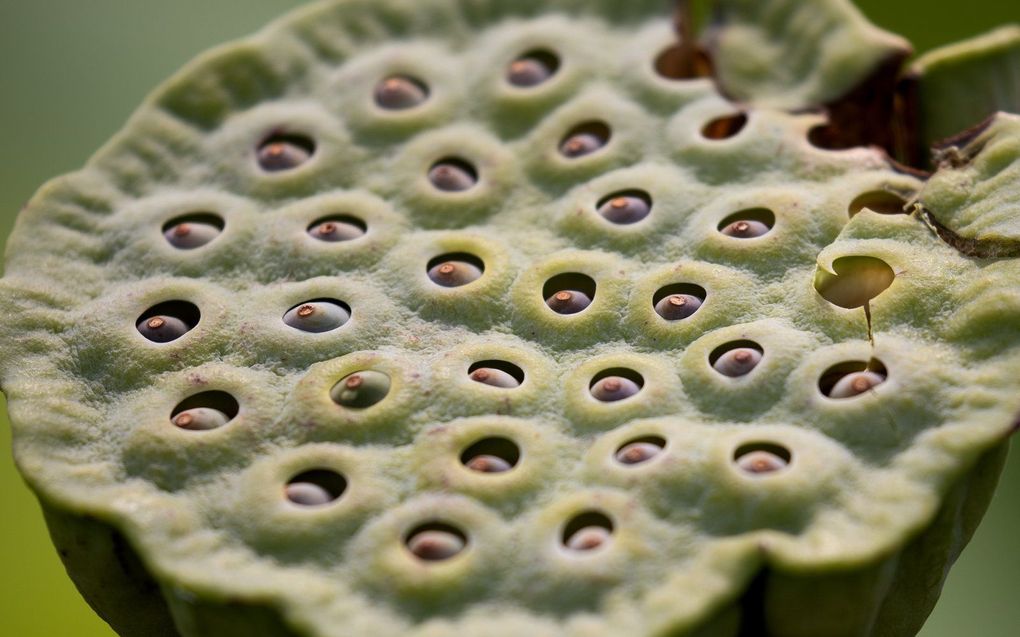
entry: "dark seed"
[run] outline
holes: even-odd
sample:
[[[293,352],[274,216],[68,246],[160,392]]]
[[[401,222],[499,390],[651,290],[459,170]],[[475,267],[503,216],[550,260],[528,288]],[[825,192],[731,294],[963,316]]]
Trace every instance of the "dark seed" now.
[[[221,233],[221,229],[213,224],[201,222],[182,222],[171,227],[164,232],[165,239],[174,247],[185,250],[198,248],[207,244],[216,238]]]
[[[478,267],[470,262],[450,260],[435,265],[428,270],[428,276],[435,284],[445,287],[456,287],[468,284],[480,278],[484,272]]]
[[[684,319],[694,314],[702,306],[702,300],[695,296],[688,294],[672,294],[661,299],[655,306],[655,311],[663,318],[671,321]]]
[[[557,292],[546,299],[547,305],[554,311],[560,314],[574,314],[582,311],[588,307],[592,302],[591,298],[584,293],[576,290],[563,290]]]
[[[353,240],[364,236],[365,230],[356,224],[343,221],[326,221],[313,226],[307,232],[316,239],[327,242],[339,242]]]
[[[576,551],[588,551],[596,549],[608,543],[611,537],[611,531],[603,526],[594,525],[579,529],[568,538],[565,544],[567,548]]]
[[[471,372],[469,376],[474,381],[495,387],[504,388],[515,388],[520,386],[520,382],[512,375],[502,370],[494,368],[480,368]]]
[[[620,195],[613,197],[601,204],[598,210],[599,214],[612,223],[621,224],[629,224],[638,222],[648,216],[651,208],[649,202],[644,198],[634,195]]]
[[[434,165],[428,173],[428,178],[434,187],[444,192],[458,192],[470,189],[477,183],[477,176],[469,166],[463,165],[458,162],[441,162]]]
[[[739,457],[736,462],[739,468],[746,472],[754,474],[769,473],[783,469],[788,465],[788,461],[780,456],[765,450],[753,450]]]
[[[407,544],[408,550],[418,558],[427,561],[439,561],[451,558],[463,551],[466,545],[464,538],[453,532],[442,530],[424,530],[416,533],[408,539]]]
[[[310,301],[290,309],[283,317],[283,321],[286,325],[306,332],[319,333],[333,330],[347,323],[350,319],[350,314],[348,310],[338,304],[327,301]]]
[[[886,377],[873,371],[866,370],[848,374],[837,381],[833,386],[829,393],[829,397],[834,398],[849,398],[864,393],[885,381]]]
[[[636,441],[623,446],[616,452],[615,459],[622,464],[631,465],[643,463],[653,458],[662,452],[662,447],[654,443],[643,441]]]
[[[334,501],[334,496],[322,486],[309,482],[293,482],[285,486],[285,495],[293,503],[305,506],[320,506],[328,504]]]
[[[374,96],[376,104],[382,108],[389,110],[403,110],[412,108],[425,102],[429,94],[427,87],[417,80],[406,76],[391,76],[378,83],[376,87]]]
[[[560,150],[563,155],[569,158],[575,158],[590,154],[598,150],[604,146],[605,140],[592,133],[577,133],[568,137],[561,143]]]
[[[365,370],[350,374],[339,381],[331,390],[331,397],[334,402],[344,407],[360,409],[369,407],[376,404],[385,398],[389,391],[391,384],[390,377],[382,372],[370,370]]]
[[[724,227],[721,231],[724,235],[736,238],[752,238],[761,236],[769,232],[770,227],[761,221],[753,220],[738,220]]]
[[[268,172],[279,172],[294,169],[307,162],[311,157],[314,151],[314,146],[311,141],[306,138],[293,136],[273,137],[258,148],[257,159],[262,169]]]
[[[153,342],[158,343],[166,343],[175,340],[179,338],[189,331],[190,327],[182,320],[172,316],[158,315],[144,319],[137,324],[137,329],[144,337]]]
[[[475,471],[486,473],[502,473],[510,470],[513,466],[506,460],[495,455],[482,454],[472,458],[465,463],[465,466]]]
[[[522,56],[510,64],[507,74],[507,81],[512,85],[523,88],[531,87],[541,84],[547,80],[555,73],[557,60],[551,55],[544,55],[536,53]]]
[[[750,348],[735,348],[724,353],[713,363],[713,368],[718,372],[729,377],[737,377],[745,375],[755,368],[762,358],[762,353],[756,349]]]
[[[628,398],[636,394],[640,391],[641,387],[631,379],[619,376],[608,376],[596,382],[590,389],[592,396],[601,401],[606,402],[614,402]]]
[[[228,423],[230,419],[224,412],[208,407],[197,407],[183,411],[172,418],[173,424],[182,429],[197,431],[216,429]]]

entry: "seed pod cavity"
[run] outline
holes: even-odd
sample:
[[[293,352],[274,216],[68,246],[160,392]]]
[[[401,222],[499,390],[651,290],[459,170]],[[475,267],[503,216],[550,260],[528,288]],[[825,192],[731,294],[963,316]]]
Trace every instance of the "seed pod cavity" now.
[[[588,308],[594,300],[596,291],[596,282],[590,277],[580,273],[565,273],[550,278],[543,287],[543,296],[548,307],[557,313],[566,315],[579,313]]]
[[[554,53],[540,48],[523,54],[508,65],[506,77],[508,83],[519,88],[531,88],[544,83],[556,73],[560,64],[559,59]]]
[[[365,235],[367,231],[366,225],[359,218],[344,216],[330,217],[318,220],[308,227],[307,232],[313,238],[325,242],[342,242],[355,240]]]
[[[637,372],[631,369],[615,368],[601,372],[594,377],[589,387],[589,391],[594,398],[602,402],[615,402],[629,398],[639,393],[644,383],[643,377]]]
[[[424,103],[429,98],[429,89],[424,83],[417,79],[406,75],[392,75],[380,81],[375,87],[374,98],[376,105],[383,109],[396,111],[411,109]]]
[[[752,371],[761,361],[763,357],[763,350],[758,344],[750,341],[736,341],[722,345],[715,349],[709,357],[711,366],[719,373],[725,376],[734,378],[746,375]]]
[[[600,201],[597,209],[599,214],[608,221],[617,224],[624,225],[636,223],[646,218],[651,211],[652,204],[650,196],[646,192],[638,190],[630,190],[612,194]]]
[[[614,454],[614,458],[619,464],[626,465],[634,465],[646,463],[661,454],[666,444],[666,440],[658,436],[649,436],[631,440],[619,447]]]
[[[273,134],[259,145],[256,155],[259,166],[266,172],[279,172],[291,170],[299,167],[309,161],[315,153],[316,148],[315,144],[309,137],[295,134]]]
[[[302,473],[292,478],[284,488],[285,497],[294,504],[306,507],[314,507],[328,505],[340,498],[347,488],[347,480],[342,474],[326,469],[313,469]]]
[[[225,225],[223,219],[217,215],[210,213],[197,213],[178,217],[166,223],[162,229],[164,237],[171,246],[181,250],[192,250],[203,246],[211,242],[221,234]]]
[[[752,475],[769,474],[784,470],[792,461],[792,455],[788,449],[780,445],[765,442],[744,444],[734,452],[734,462],[744,472]]]
[[[226,392],[215,390],[200,393],[192,396],[179,403],[171,413],[170,420],[173,425],[181,429],[192,431],[206,431],[220,428],[235,418],[239,412],[239,406],[235,398]]]
[[[676,321],[686,319],[695,314],[702,306],[706,297],[706,291],[698,285],[682,283],[670,285],[659,289],[653,297],[653,306],[657,314],[662,318],[668,321]]]
[[[503,473],[511,470],[516,466],[520,458],[520,450],[516,443],[506,438],[498,437],[492,437],[480,440],[470,446],[462,452],[460,459],[464,466],[473,471],[484,473]]]
[[[853,361],[841,363],[831,367],[824,372],[819,380],[819,389],[826,396],[836,399],[847,399],[867,392],[884,382],[887,378],[888,374],[884,365],[875,358],[868,361]]]
[[[608,545],[611,539],[614,528],[612,521],[603,513],[596,511],[587,511],[576,516],[569,521],[564,528],[561,539],[564,547],[573,552],[583,553],[597,550]]]
[[[358,409],[368,408],[382,401],[389,392],[391,384],[390,377],[384,373],[373,370],[363,370],[346,376],[333,386],[330,393],[332,400],[339,405],[349,408]]]
[[[319,333],[330,331],[339,328],[348,322],[352,316],[349,306],[341,301],[333,299],[317,299],[298,304],[287,311],[283,317],[283,322],[290,327],[306,332]]]
[[[438,256],[431,260],[426,267],[429,279],[434,283],[443,287],[459,287],[473,282],[481,278],[485,269],[484,262],[474,255],[465,253],[456,253]]]
[[[428,179],[436,189],[445,192],[462,192],[472,188],[478,183],[478,174],[473,165],[459,158],[445,158],[432,165],[428,172]]]
[[[470,379],[476,382],[499,388],[510,389],[519,387],[524,382],[524,371],[519,367],[506,361],[488,360],[472,364],[469,368],[468,373]]]
[[[161,303],[150,308],[140,316],[136,322],[136,328],[140,334],[153,343],[168,343],[179,339],[196,326],[200,319],[200,312],[196,305],[189,302],[180,300]]]
[[[560,151],[563,156],[570,159],[579,158],[596,152],[605,146],[611,138],[611,130],[608,125],[603,122],[594,121],[582,123],[570,130],[560,143]]]
[[[442,561],[450,559],[462,552],[467,546],[468,540],[464,533],[453,526],[439,522],[435,522],[422,525],[411,531],[405,539],[405,544],[409,552],[417,558],[423,561],[430,562]]]

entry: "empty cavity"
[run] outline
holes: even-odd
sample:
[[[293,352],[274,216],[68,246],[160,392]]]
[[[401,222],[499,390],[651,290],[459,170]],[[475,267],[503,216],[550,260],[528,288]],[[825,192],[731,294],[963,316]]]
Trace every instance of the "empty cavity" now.
[[[431,522],[415,528],[405,536],[405,545],[412,555],[423,561],[442,561],[454,557],[465,549],[468,541],[466,535],[456,527],[442,522]]]
[[[855,198],[850,204],[848,208],[849,217],[851,217],[860,212],[865,208],[881,214],[906,214],[904,209],[907,204],[904,198],[892,192],[881,190],[876,190],[863,193]]]
[[[640,391],[644,383],[642,375],[634,370],[626,368],[612,368],[601,371],[593,377],[589,385],[589,390],[592,396],[601,402],[613,402],[622,400],[635,395]]]
[[[686,283],[677,283],[660,288],[653,297],[652,303],[657,315],[668,321],[673,321],[686,319],[698,311],[706,299],[706,290],[698,285]]]
[[[520,458],[520,450],[516,443],[506,438],[498,437],[491,437],[477,441],[462,452],[460,459],[463,465],[472,470],[483,473],[500,473],[508,471],[517,465]]]
[[[562,273],[551,278],[544,284],[542,293],[548,307],[557,313],[566,315],[578,313],[584,310],[593,302],[596,292],[596,283],[591,277],[580,273]]]
[[[771,210],[761,207],[743,210],[730,214],[719,223],[717,230],[725,236],[742,239],[754,238],[767,234],[775,224],[775,215]]]
[[[465,285],[481,278],[485,269],[484,262],[476,256],[468,253],[450,253],[436,257],[429,261],[426,267],[427,275],[432,282],[443,287],[457,287]]]
[[[628,190],[611,194],[599,201],[597,210],[602,217],[615,224],[631,224],[641,221],[649,215],[652,205],[651,198],[646,192],[639,190]]]
[[[543,48],[525,52],[508,65],[506,77],[508,83],[519,88],[530,88],[544,83],[556,73],[560,65],[560,60],[556,54]]]
[[[570,130],[560,143],[560,153],[567,158],[578,158],[596,152],[607,144],[611,137],[611,129],[606,123],[599,121],[581,123]]]
[[[763,357],[763,349],[759,344],[748,340],[739,340],[726,343],[714,349],[709,357],[709,363],[716,372],[728,377],[739,377],[748,374],[759,364]]]
[[[287,134],[279,133],[268,136],[257,148],[257,161],[263,170],[269,172],[278,172],[294,169],[309,161],[314,154],[316,149],[315,142],[309,137],[298,134]]]
[[[303,506],[322,506],[327,505],[340,498],[347,488],[347,481],[344,476],[334,471],[326,469],[313,469],[301,473],[290,480],[284,489],[286,498],[293,503]]]
[[[495,387],[504,388],[516,388],[524,382],[525,375],[523,370],[518,366],[510,362],[499,360],[486,360],[472,364],[468,370],[469,378],[476,382]]]
[[[449,157],[440,160],[433,164],[428,172],[428,178],[430,182],[436,189],[446,192],[459,192],[467,190],[475,186],[478,180],[478,173],[472,164],[459,158]]]
[[[612,521],[603,513],[596,511],[587,511],[572,518],[565,526],[562,533],[561,540],[564,546],[571,551],[585,552],[594,550],[604,546],[610,541],[614,528]]]
[[[674,80],[683,80],[701,77],[707,77],[711,75],[711,63],[707,55],[699,50],[691,51],[692,47],[676,43],[662,50],[656,57],[654,61],[654,68],[657,74],[667,79]]]
[[[157,343],[166,343],[176,340],[195,327],[199,323],[201,315],[198,307],[187,301],[175,300],[161,303],[151,307],[136,320],[136,328],[140,334],[150,341]]]
[[[850,361],[837,364],[830,367],[821,375],[818,385],[820,391],[826,396],[836,399],[850,398],[866,392],[885,381],[888,375],[884,364],[875,358],[868,361]]]
[[[618,448],[614,453],[614,459],[619,463],[625,465],[635,465],[644,463],[659,455],[663,450],[666,444],[666,440],[659,436],[646,436],[629,440]]]
[[[186,430],[199,431],[216,429],[225,425],[236,417],[239,411],[239,405],[236,399],[225,391],[212,390],[193,395],[180,402],[171,413],[170,420],[173,425]]]
[[[224,220],[220,216],[213,213],[200,212],[177,217],[167,222],[162,228],[163,236],[170,245],[176,248],[184,250],[194,249],[208,244],[221,234],[225,225]]]
[[[833,274],[819,269],[816,274],[814,285],[819,294],[829,302],[840,307],[851,309],[864,306],[890,286],[895,278],[895,274],[891,267],[881,259],[865,256],[848,256],[836,259],[832,264]]]
[[[750,474],[767,474],[782,470],[792,462],[792,453],[784,446],[768,442],[754,442],[743,444],[735,450],[733,458],[737,466],[743,471]]]
[[[340,242],[353,240],[364,236],[367,231],[367,225],[359,218],[348,215],[337,215],[318,219],[307,227],[307,233],[315,239],[326,242]]]
[[[382,401],[388,395],[391,385],[391,379],[387,374],[373,370],[363,370],[349,374],[336,383],[330,391],[331,399],[337,404],[344,407],[355,409],[361,409],[370,407]]]
[[[351,316],[350,306],[343,302],[335,299],[314,299],[294,306],[285,313],[282,320],[286,325],[305,332],[318,333],[330,331],[342,326],[350,320]]]
[[[730,138],[738,134],[744,127],[748,120],[747,115],[743,113],[738,113],[716,118],[709,121],[701,128],[701,135],[707,139],[720,140]]]
[[[425,102],[429,95],[429,89],[421,80],[405,75],[392,75],[380,81],[376,86],[374,92],[374,101],[378,107],[388,110],[404,110],[413,108]]]

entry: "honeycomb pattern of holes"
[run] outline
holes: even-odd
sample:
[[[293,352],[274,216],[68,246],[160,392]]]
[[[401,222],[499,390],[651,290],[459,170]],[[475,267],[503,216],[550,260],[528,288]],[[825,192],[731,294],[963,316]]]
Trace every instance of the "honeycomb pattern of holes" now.
[[[321,333],[330,331],[340,328],[350,321],[352,314],[350,306],[343,301],[329,298],[318,298],[305,301],[290,308],[282,317],[283,322],[288,326],[301,331],[312,333]]]
[[[658,76],[668,80],[687,80],[710,77],[712,72],[710,59],[706,53],[699,49],[693,52],[692,59],[687,60],[688,54],[687,49],[678,43],[674,43],[661,50],[655,57],[652,64],[655,72]]]
[[[587,309],[595,300],[597,286],[595,280],[585,274],[574,272],[569,272],[556,275],[548,279],[543,286],[542,295],[549,309],[558,314],[565,315],[580,313]]]
[[[410,553],[420,560],[427,562],[433,562],[449,560],[462,553],[468,547],[469,539],[467,535],[455,526],[437,520],[420,524],[407,533],[404,539],[405,546]]]
[[[497,388],[517,388],[525,382],[525,371],[516,364],[503,360],[489,359],[476,362],[470,365],[468,369],[468,376],[472,381]]]
[[[774,473],[783,470],[793,462],[793,453],[784,446],[769,442],[752,442],[740,445],[733,453],[733,460],[742,471],[752,475],[758,475]]]
[[[471,471],[482,473],[503,473],[511,470],[516,467],[521,457],[521,451],[517,443],[507,438],[501,437],[489,437],[477,441],[465,449],[460,456],[461,463]]]
[[[907,214],[905,209],[907,202],[903,197],[895,193],[884,190],[873,190],[861,194],[854,198],[848,207],[849,216],[852,217],[866,208],[880,214],[890,215],[895,214]]]
[[[652,299],[652,305],[658,315],[666,321],[676,321],[686,319],[692,316],[703,306],[707,298],[707,291],[699,285],[688,283],[674,283],[658,289]]]
[[[479,180],[478,172],[472,164],[460,158],[454,157],[445,157],[435,162],[428,170],[428,179],[434,188],[443,192],[461,192],[469,190],[475,187]]]
[[[382,110],[408,110],[421,105],[429,98],[430,90],[426,84],[419,79],[405,75],[391,75],[380,81],[376,86],[373,93],[374,102]]]
[[[625,225],[639,222],[647,218],[652,209],[652,198],[646,191],[633,189],[613,193],[600,200],[597,204],[597,213],[613,224]]]
[[[312,222],[306,229],[309,236],[319,241],[328,243],[352,241],[362,237],[368,232],[368,226],[363,220],[353,215],[341,214],[322,217]]]
[[[181,250],[191,250],[207,245],[217,238],[224,231],[225,223],[222,217],[218,214],[206,212],[197,212],[175,217],[164,224],[162,228],[163,236],[170,245]]]
[[[351,409],[365,409],[373,406],[385,399],[390,392],[391,386],[391,377],[385,373],[373,370],[362,370],[352,373],[341,379],[330,389],[330,397],[337,405]]]
[[[592,397],[601,402],[614,402],[623,400],[637,395],[643,387],[645,382],[644,377],[638,372],[629,368],[616,367],[603,370],[596,374],[589,383],[589,392]]]
[[[195,328],[201,320],[201,312],[197,306],[187,301],[173,300],[160,303],[151,307],[141,314],[136,321],[136,330],[149,341],[159,344],[171,342],[180,338]]]
[[[718,225],[718,231],[724,235],[739,239],[747,239],[760,237],[768,233],[775,226],[775,213],[768,208],[758,207],[741,210],[726,216]]]
[[[316,145],[310,136],[297,133],[280,133],[271,134],[258,144],[256,155],[256,160],[260,168],[267,173],[283,172],[298,168],[310,161],[316,152]]]
[[[893,282],[896,276],[892,268],[884,261],[876,257],[862,256],[844,256],[834,260],[831,266],[833,274],[820,268],[816,272],[814,286],[818,294],[834,305],[849,309],[863,307],[889,287]]]
[[[751,373],[761,362],[764,356],[764,349],[756,342],[749,340],[738,340],[725,343],[715,348],[710,354],[708,360],[710,366],[721,375],[733,378],[742,377]]]
[[[884,364],[878,359],[872,358],[867,361],[848,361],[829,366],[818,379],[818,389],[824,395],[833,399],[841,399],[850,398],[867,392],[885,381],[888,377],[888,372]]]
[[[433,258],[426,264],[426,271],[430,280],[437,285],[444,287],[458,287],[470,284],[481,278],[485,271],[485,265],[481,258],[469,253],[459,252],[457,253],[447,253]]]
[[[604,548],[610,543],[614,530],[614,525],[611,519],[605,514],[596,510],[588,510],[576,515],[563,526],[561,533],[561,542],[563,547],[569,551],[576,553],[586,553]]]
[[[227,424],[237,416],[240,410],[239,404],[233,396],[225,391],[211,390],[192,395],[180,402],[173,410],[170,415],[170,422],[178,428],[193,431],[203,431],[217,429]]]
[[[701,134],[705,139],[717,141],[731,138],[742,132],[748,121],[748,116],[743,112],[724,116],[718,117],[707,122],[701,129]]]
[[[296,505],[304,507],[312,507],[329,505],[338,500],[346,491],[348,487],[348,482],[345,476],[331,469],[313,468],[292,477],[284,487],[284,495],[287,500]]]
[[[571,159],[576,159],[596,153],[607,145],[612,137],[612,131],[607,123],[600,121],[589,121],[577,125],[568,131],[559,144],[560,153],[565,157]]]
[[[632,466],[646,463],[660,456],[666,447],[667,442],[665,438],[657,435],[650,435],[630,439],[618,447],[613,454],[614,461],[621,465]]]
[[[556,74],[560,66],[560,57],[548,49],[532,49],[520,55],[508,65],[506,79],[509,84],[517,88],[526,89],[532,88],[546,82]]]

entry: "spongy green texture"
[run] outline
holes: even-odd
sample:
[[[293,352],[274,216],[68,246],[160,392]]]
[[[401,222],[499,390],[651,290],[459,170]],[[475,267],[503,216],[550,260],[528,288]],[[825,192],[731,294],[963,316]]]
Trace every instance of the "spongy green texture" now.
[[[348,0],[324,3],[201,59],[170,81],[82,171],[51,182],[32,200],[8,246],[2,301],[0,380],[9,399],[19,465],[43,502],[55,541],[80,589],[122,635],[244,636],[661,635],[911,635],[924,622],[946,571],[982,514],[1020,404],[1019,265],[1012,254],[968,255],[933,220],[972,240],[1017,237],[1014,188],[1018,154],[1016,116],[1001,115],[928,182],[892,170],[882,152],[864,147],[835,151],[812,146],[807,132],[826,118],[800,109],[841,96],[901,46],[897,38],[875,31],[843,2],[817,3],[826,19],[818,32],[776,27],[798,4],[725,2],[715,44],[727,100],[709,79],[675,80],[656,74],[654,60],[676,37],[659,1]],[[413,530],[436,522],[461,531],[465,549],[447,560],[423,561],[406,546]],[[314,334],[283,322],[288,311],[320,298],[344,303],[351,318],[334,330]],[[310,471],[329,471],[345,480],[334,502],[311,508],[286,499],[286,484]],[[380,79],[414,76],[429,88],[425,102],[407,110],[383,110],[372,100]],[[537,50],[554,52],[560,65],[545,83],[526,89],[508,84],[505,70],[519,55]],[[778,61],[797,51],[805,68],[785,79],[726,65],[746,58],[747,31]],[[519,454],[509,472],[472,472],[462,454],[491,437],[509,441]],[[167,239],[168,224],[197,214],[219,218],[223,230],[205,246],[182,250]],[[265,139],[299,139],[314,146],[307,163],[268,173],[256,158]],[[389,377],[381,401],[355,407],[337,404],[335,386],[367,370]],[[463,254],[484,265],[481,278],[458,287],[439,286],[427,275],[435,258]],[[572,521],[594,511],[610,522],[608,542],[589,552],[564,546]],[[136,327],[165,302],[192,328],[170,343],[151,342]],[[428,179],[433,165],[451,157],[471,166],[478,182],[462,192],[442,191]],[[638,192],[651,204],[647,218],[616,225],[599,212],[618,195]],[[563,140],[591,121],[610,131],[603,147],[583,157],[564,157]],[[722,375],[712,364],[735,344],[759,349],[762,361],[743,377]],[[640,381],[637,394],[615,402],[597,401],[589,388],[607,372]],[[308,229],[333,216],[358,220],[366,234],[350,241],[321,242]],[[222,407],[230,422],[205,432],[174,425],[182,408]],[[846,399],[833,395],[832,377],[868,368],[884,381]],[[558,315],[546,302],[560,282],[593,298],[581,312]],[[655,310],[661,296],[698,295],[703,305],[686,319],[666,320]],[[476,364],[491,362],[521,375],[519,387],[495,387],[472,379]],[[786,459],[775,471],[749,473],[739,461],[748,447]],[[659,455],[639,464],[622,463],[617,452],[632,441],[658,441]],[[720,230],[747,218],[770,226],[762,236],[740,239]],[[744,122],[719,138],[712,122]]]

